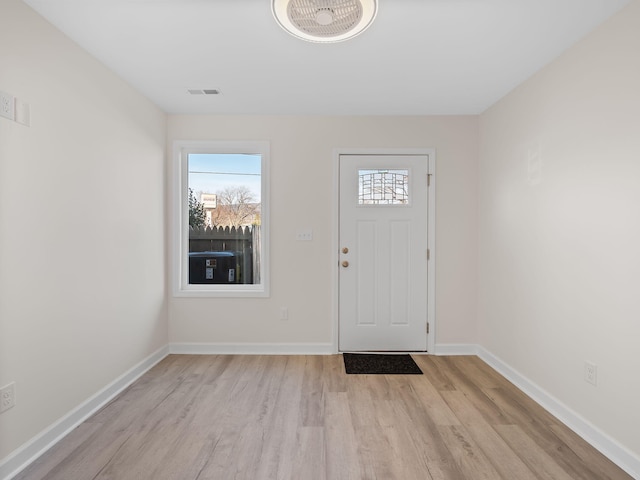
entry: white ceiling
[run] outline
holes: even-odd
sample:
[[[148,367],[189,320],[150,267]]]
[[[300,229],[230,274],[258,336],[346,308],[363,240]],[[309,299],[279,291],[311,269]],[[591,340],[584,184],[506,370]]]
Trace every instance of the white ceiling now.
[[[369,29],[352,40],[334,44],[316,44],[302,41],[282,31],[271,15],[270,0],[23,0],[168,113],[259,114],[389,114],[479,114],[597,26],[631,0],[380,0],[377,18]],[[187,89],[220,88],[221,96],[188,95]]]

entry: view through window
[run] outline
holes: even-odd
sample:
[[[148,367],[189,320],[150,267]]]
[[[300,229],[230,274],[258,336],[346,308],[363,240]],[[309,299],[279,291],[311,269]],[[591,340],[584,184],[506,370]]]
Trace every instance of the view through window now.
[[[264,142],[177,142],[176,149],[177,166],[176,179],[181,205],[177,219],[180,231],[177,243],[177,295],[217,294],[266,295],[267,261],[266,254],[267,229],[266,194],[267,183],[265,175],[269,145]]]
[[[189,284],[260,284],[260,269],[259,252],[261,216],[261,154],[214,154],[192,153],[188,155],[189,251]]]

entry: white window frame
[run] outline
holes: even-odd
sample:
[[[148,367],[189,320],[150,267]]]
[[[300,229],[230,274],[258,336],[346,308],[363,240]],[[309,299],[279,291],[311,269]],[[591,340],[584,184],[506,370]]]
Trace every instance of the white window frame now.
[[[188,141],[178,140],[173,143],[173,193],[172,198],[173,214],[172,279],[174,296],[179,297],[268,297],[270,272],[269,263],[269,163],[270,143],[265,141]],[[189,240],[188,217],[188,154],[261,154],[261,243],[260,262],[261,275],[260,284],[189,284],[188,275],[188,256]]]

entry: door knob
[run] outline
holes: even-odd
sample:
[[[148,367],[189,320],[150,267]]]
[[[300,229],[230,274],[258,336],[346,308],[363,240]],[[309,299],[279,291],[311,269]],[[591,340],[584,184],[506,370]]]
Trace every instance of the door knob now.
[[[349,266],[349,262],[345,260],[345,261],[342,262],[342,266],[345,268],[347,268]]]
[[[349,250],[347,247],[343,247],[342,249],[342,253],[345,254],[346,254],[350,251]]]

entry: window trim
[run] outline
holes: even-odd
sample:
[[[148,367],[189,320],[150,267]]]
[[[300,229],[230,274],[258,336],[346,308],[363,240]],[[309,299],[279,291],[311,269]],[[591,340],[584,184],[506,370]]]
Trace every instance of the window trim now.
[[[266,141],[200,141],[176,140],[173,144],[173,180],[172,199],[173,219],[172,272],[173,296],[181,297],[269,297],[270,266],[269,257],[269,227],[270,223],[269,206],[269,184],[270,144]],[[201,284],[193,285],[188,283],[188,195],[188,155],[193,153],[234,154],[261,154],[261,274],[260,283],[248,285],[240,284],[225,285],[221,284]]]

